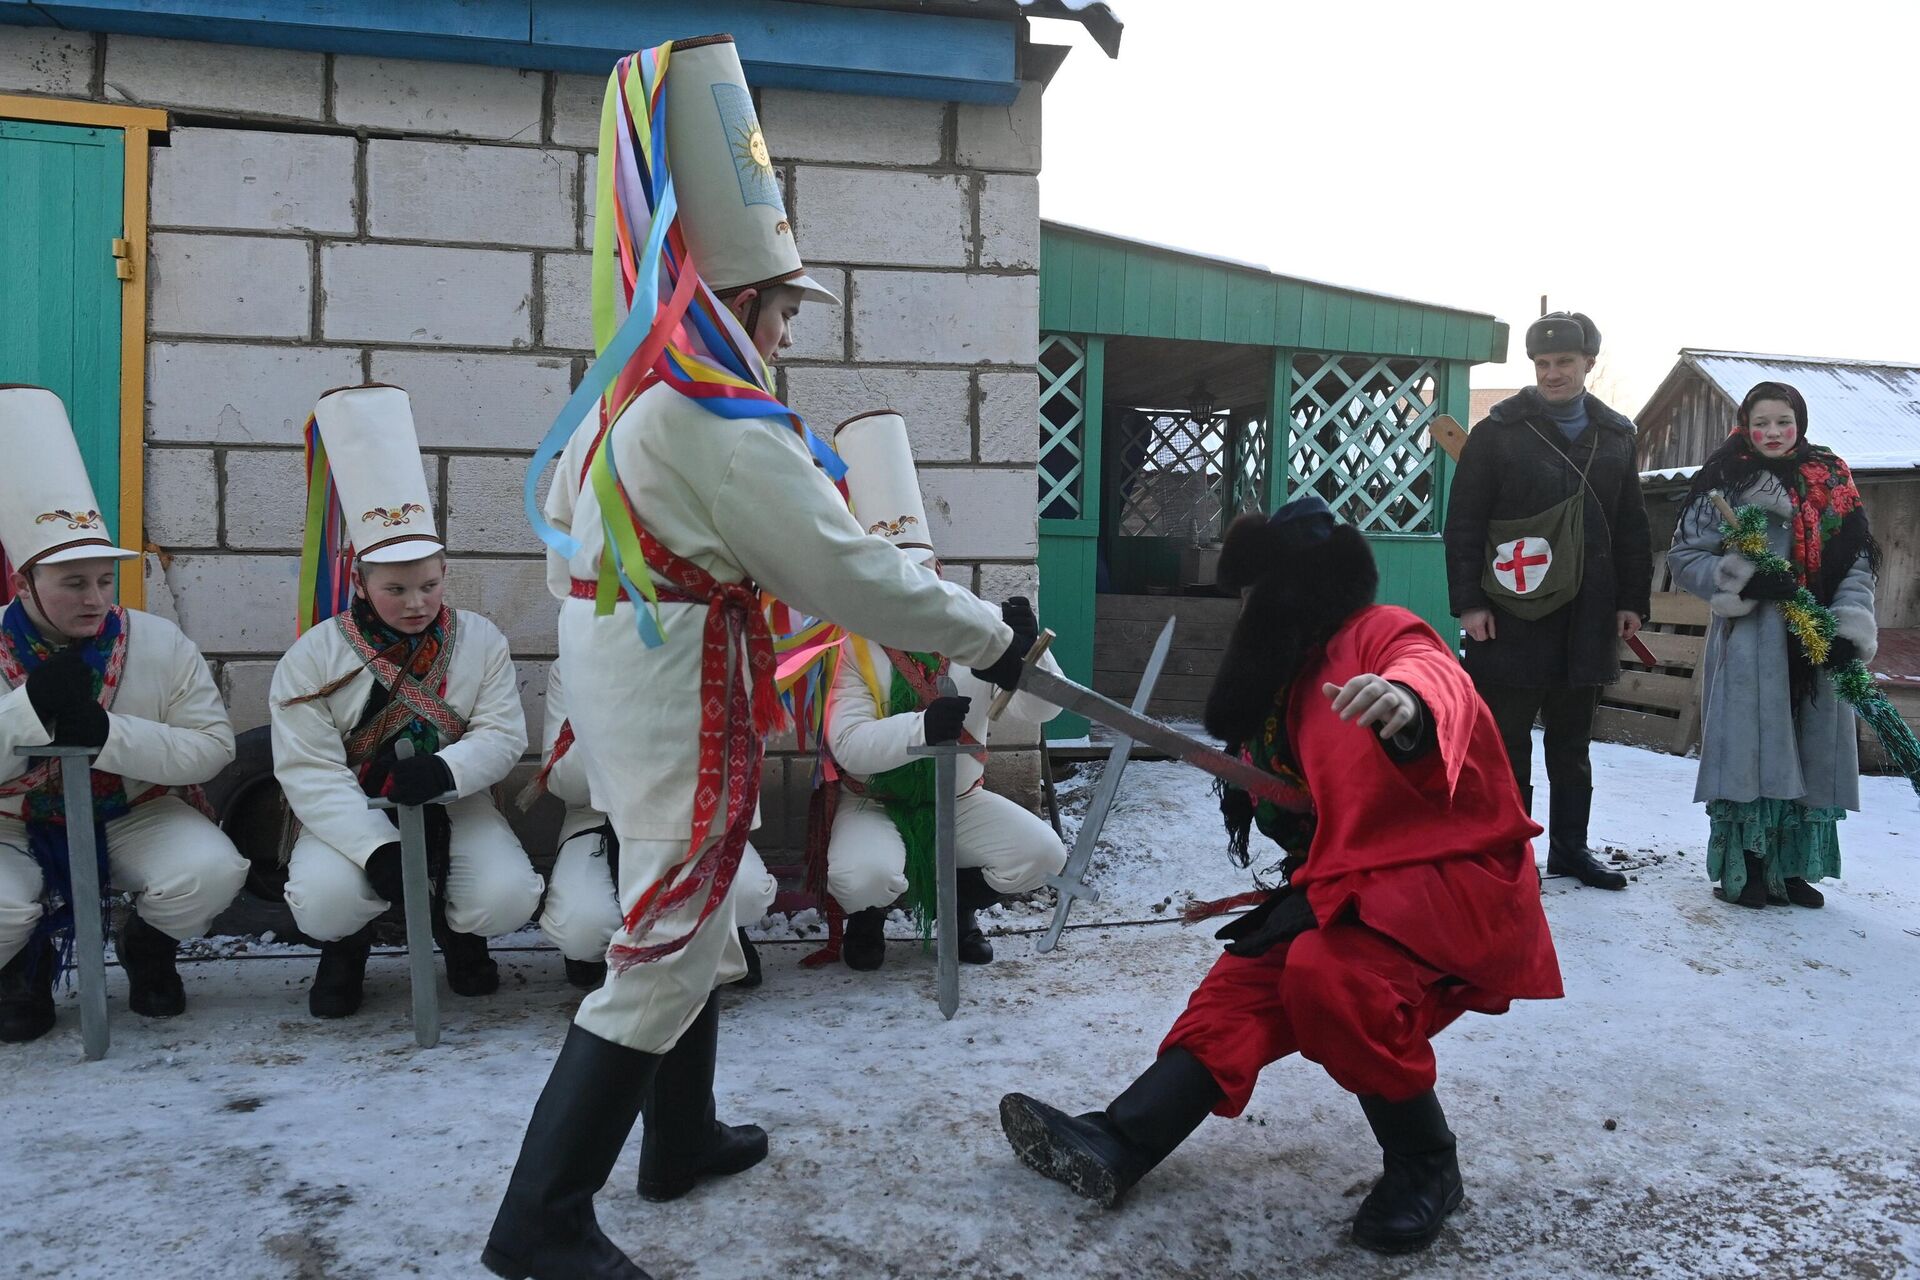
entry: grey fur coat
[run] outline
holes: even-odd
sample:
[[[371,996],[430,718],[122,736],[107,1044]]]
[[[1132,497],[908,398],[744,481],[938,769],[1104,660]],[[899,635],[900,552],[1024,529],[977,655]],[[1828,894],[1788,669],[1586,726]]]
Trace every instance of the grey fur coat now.
[[[1718,514],[1705,497],[1684,509],[1667,559],[1677,585],[1709,602],[1713,615],[1706,643],[1702,692],[1702,739],[1695,802],[1725,799],[1744,803],[1762,797],[1797,800],[1809,807],[1860,807],[1855,712],[1835,693],[1825,672],[1815,672],[1815,692],[1795,723],[1789,692],[1788,645],[1794,643],[1776,606],[1739,596],[1755,570],[1739,553],[1722,553]],[[1864,554],[1846,575],[1830,604],[1838,634],[1857,644],[1861,660],[1871,663],[1877,644],[1874,604],[1875,581]],[[1739,495],[1729,495],[1733,506],[1758,505],[1768,512],[1769,547],[1779,556],[1789,555],[1791,500],[1780,480],[1761,472]]]

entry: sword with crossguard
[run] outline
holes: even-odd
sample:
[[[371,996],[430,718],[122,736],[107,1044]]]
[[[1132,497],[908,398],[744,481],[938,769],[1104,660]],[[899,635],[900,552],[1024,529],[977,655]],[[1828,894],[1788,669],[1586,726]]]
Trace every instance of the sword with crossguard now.
[[[1055,634],[1047,629],[1029,650],[1017,681],[1017,689],[1108,727],[1118,738],[1109,761],[1123,764],[1134,743],[1144,743],[1285,810],[1310,813],[1313,806],[1308,792],[1245,760],[1221,751],[1039,665],[1038,658],[1051,644]],[[1064,882],[1069,871],[1076,877],[1073,884],[1055,884],[1062,894],[1055,921],[1038,950],[1047,950],[1056,942],[1073,898],[1097,896],[1083,883],[1084,872],[1119,780],[1115,771],[1110,788],[1105,777],[1077,841],[1073,859],[1059,879]],[[1010,700],[1010,690],[996,699],[989,716],[996,719]],[[1155,656],[1164,659],[1164,646],[1171,640],[1170,625],[1162,632]],[[1152,677],[1142,682],[1150,694]]]

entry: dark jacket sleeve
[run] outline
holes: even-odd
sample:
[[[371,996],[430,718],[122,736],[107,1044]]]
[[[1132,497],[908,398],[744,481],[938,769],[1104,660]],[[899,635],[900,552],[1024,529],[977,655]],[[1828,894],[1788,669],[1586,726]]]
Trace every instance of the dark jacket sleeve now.
[[[1498,488],[1499,453],[1488,420],[1484,420],[1470,434],[1453,474],[1444,534],[1451,613],[1456,617],[1471,609],[1491,607],[1481,584],[1488,522]]]
[[[1636,612],[1644,619],[1649,615],[1652,580],[1651,545],[1649,523],[1637,468],[1637,454],[1630,438],[1625,476],[1617,490],[1612,525],[1615,543],[1612,550],[1616,571],[1616,610]]]

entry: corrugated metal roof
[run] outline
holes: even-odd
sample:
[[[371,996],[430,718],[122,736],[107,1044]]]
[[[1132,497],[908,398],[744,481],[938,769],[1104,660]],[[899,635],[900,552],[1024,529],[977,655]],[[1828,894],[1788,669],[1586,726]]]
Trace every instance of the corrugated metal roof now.
[[[1757,382],[1771,380],[1791,384],[1806,397],[1811,437],[1846,459],[1853,468],[1920,466],[1920,365],[1832,358],[1683,349],[1682,363],[1692,365],[1736,405]]]

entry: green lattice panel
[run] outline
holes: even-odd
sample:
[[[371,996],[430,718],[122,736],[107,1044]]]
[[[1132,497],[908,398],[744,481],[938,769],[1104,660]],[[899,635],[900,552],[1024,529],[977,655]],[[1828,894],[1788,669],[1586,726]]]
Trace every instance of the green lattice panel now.
[[[1431,532],[1435,527],[1435,454],[1428,426],[1437,409],[1437,362],[1389,358],[1298,356],[1289,410],[1288,468],[1291,491],[1310,488],[1326,500],[1345,521],[1365,531],[1384,533]]]

